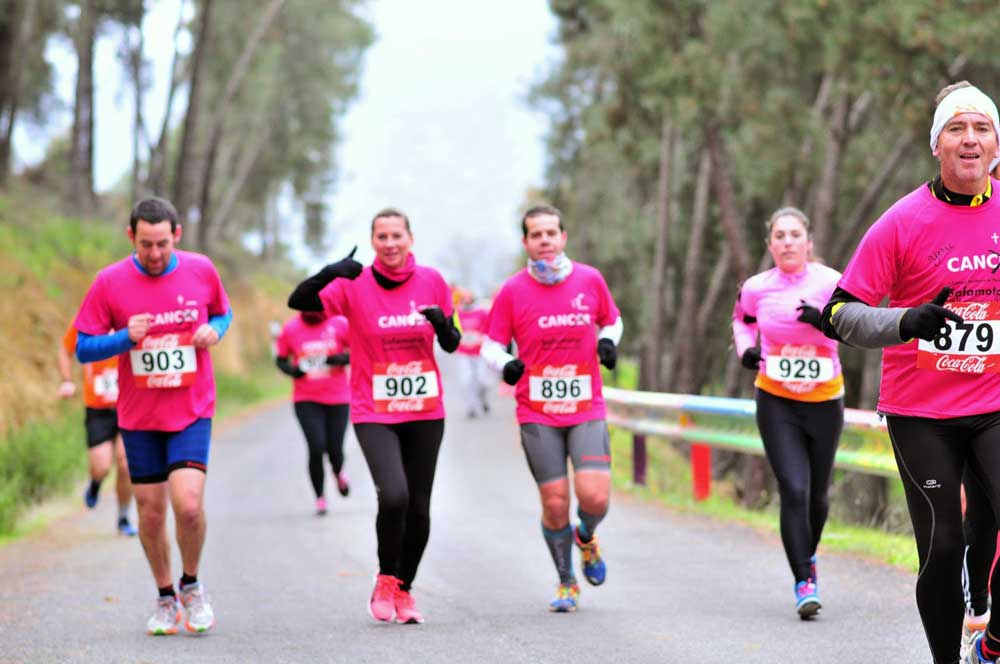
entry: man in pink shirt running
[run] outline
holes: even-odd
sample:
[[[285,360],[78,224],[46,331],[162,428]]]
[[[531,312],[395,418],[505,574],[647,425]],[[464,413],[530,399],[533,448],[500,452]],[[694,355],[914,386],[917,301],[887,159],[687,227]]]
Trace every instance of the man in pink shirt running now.
[[[523,449],[539,490],[542,507],[542,532],[559,576],[560,585],[548,608],[555,612],[575,612],[580,591],[572,567],[573,542],[581,549],[584,576],[592,586],[604,583],[607,570],[594,532],[608,510],[610,487],[610,450],[599,363],[614,369],[622,328],[620,313],[600,272],[591,266],[569,260],[564,251],[567,240],[559,209],[545,205],[528,209],[522,220],[523,242],[529,258],[527,268],[507,279],[494,301],[481,353],[488,365],[501,373],[505,382],[516,387],[517,413]],[[579,526],[572,528],[569,519],[570,496],[566,457],[572,459]],[[514,358],[505,348],[513,340],[517,343],[519,358]]]
[[[920,567],[916,588],[917,605],[935,663],[954,663],[960,657],[964,602],[961,580],[965,547],[960,499],[963,471],[976,480],[995,514],[1000,506],[1000,236],[1000,209],[989,170],[1000,157],[1000,121],[995,103],[978,89],[964,82],[945,89],[936,109],[930,133],[930,148],[940,164],[940,174],[893,204],[866,232],[820,319],[826,334],[857,346],[884,349],[878,411],[885,414],[916,538]],[[990,618],[986,631],[976,636],[962,661],[973,664],[1000,660],[1000,621]],[[1000,578],[993,572],[992,597],[1000,597]],[[878,307],[885,296],[890,300],[888,308]]]
[[[148,634],[176,634],[185,612],[184,626],[190,632],[206,632],[215,625],[214,613],[197,575],[206,531],[204,492],[215,403],[215,384],[209,348],[219,342],[230,324],[232,314],[226,293],[213,263],[202,255],[174,249],[182,235],[175,208],[165,199],[149,198],[139,201],[132,210],[128,234],[136,252],[100,271],[86,296],[74,323],[78,333],[76,353],[80,362],[91,362],[118,355],[118,416],[139,516],[139,535],[159,592],[156,610],[147,623]],[[166,523],[168,497],[173,508],[182,563],[179,602],[171,578],[171,555]]]

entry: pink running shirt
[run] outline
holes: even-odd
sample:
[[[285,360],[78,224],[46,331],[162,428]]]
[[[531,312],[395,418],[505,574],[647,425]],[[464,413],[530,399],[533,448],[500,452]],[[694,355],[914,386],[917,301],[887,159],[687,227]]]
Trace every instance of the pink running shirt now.
[[[216,394],[210,351],[192,347],[190,336],[212,316],[225,314],[229,309],[229,301],[217,271],[210,259],[200,254],[176,250],[177,266],[171,273],[153,277],[142,273],[131,256],[102,269],[91,286],[73,323],[78,331],[91,335],[104,335],[109,330],[127,328],[130,316],[142,313],[153,314],[154,320],[147,336],[126,353],[119,354],[118,375],[119,396],[117,406],[120,427],[127,430],[180,431],[199,418],[211,418],[214,414]]]
[[[417,265],[414,274],[403,284],[391,290],[378,285],[368,265],[355,280],[336,278],[321,291],[320,296],[328,315],[342,315],[350,321],[349,343],[351,350],[351,420],[355,423],[371,423],[393,424],[410,421],[442,419],[444,415],[442,384],[433,351],[435,338],[434,328],[419,311],[424,307],[437,306],[448,316],[452,316],[453,306],[450,290],[441,275],[433,268]]]
[[[299,314],[286,322],[277,340],[277,354],[288,359],[307,375],[293,380],[293,402],[306,401],[328,405],[350,403],[349,373],[346,366],[331,366],[325,362],[329,355],[346,352],[349,347],[348,342],[349,325],[347,319],[342,316],[330,317],[314,325],[307,324]]]
[[[801,312],[795,309],[804,303],[822,310],[835,289],[841,274],[835,270],[811,261],[800,274],[788,274],[776,267],[748,278],[742,286],[733,313],[733,331],[737,355],[741,357],[748,348],[756,345],[758,330],[761,338],[761,363],[755,385],[768,393],[792,400],[814,402],[832,400],[843,396],[843,381],[838,352],[838,342],[827,337],[813,326],[797,320]],[[747,322],[745,316],[755,318],[757,322]]]
[[[536,423],[554,427],[566,427],[606,417],[597,347],[597,329],[614,323],[620,314],[603,276],[597,269],[585,264],[573,262],[573,271],[563,282],[549,286],[539,283],[525,269],[509,278],[498,293],[489,316],[489,338],[505,347],[513,339],[517,344],[519,357],[527,367],[525,373],[516,385],[517,417],[519,423]]]
[[[482,345],[483,335],[485,334],[488,311],[481,308],[458,310],[459,319],[462,329],[462,335],[459,347],[456,352],[463,355],[478,356]]]
[[[890,207],[868,230],[845,270],[839,286],[870,306],[877,306],[888,295],[890,307],[913,307],[929,301],[946,285],[953,289],[947,305],[963,315],[968,323],[976,323],[963,354],[941,356],[942,363],[931,362],[932,368],[918,368],[918,340],[883,348],[881,389],[878,410],[884,413],[940,419],[1000,411],[1000,375],[994,371],[971,373],[983,369],[1000,355],[1000,336],[980,327],[979,315],[1000,301],[1000,203],[995,197],[978,207],[954,206],[936,199],[924,184]],[[994,192],[999,184],[993,181]]]

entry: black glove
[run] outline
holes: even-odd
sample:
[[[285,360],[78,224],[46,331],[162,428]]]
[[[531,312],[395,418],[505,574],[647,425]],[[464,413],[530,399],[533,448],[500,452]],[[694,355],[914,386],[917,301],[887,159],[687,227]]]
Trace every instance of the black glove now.
[[[903,314],[899,324],[899,332],[905,342],[914,338],[933,341],[940,333],[945,324],[945,320],[949,319],[957,323],[963,323],[963,318],[956,313],[947,309],[942,306],[947,300],[951,293],[951,287],[944,287],[935,297],[932,301],[909,309]]]
[[[304,372],[294,364],[289,361],[287,357],[279,356],[276,359],[276,366],[285,374],[297,379],[306,376],[306,373]]]
[[[450,353],[457,349],[462,335],[454,325],[453,317],[446,317],[441,308],[436,306],[427,306],[419,311],[431,324],[434,329],[439,344],[444,351]]]
[[[334,277],[344,278],[352,280],[358,277],[363,270],[362,264],[354,259],[353,257],[357,249],[356,245],[346,257],[334,263],[327,265],[323,271]]]
[[[436,331],[445,326],[447,320],[442,310],[436,306],[429,306],[420,310],[420,313],[429,321]]]
[[[502,375],[504,382],[512,386],[516,384],[522,376],[525,370],[525,364],[519,359],[513,359],[505,364],[503,368]]]
[[[329,264],[317,273],[307,278],[298,285],[289,297],[287,303],[290,308],[300,311],[324,311],[324,306],[318,294],[334,279],[339,278],[354,279],[363,271],[363,266],[353,258],[357,245],[347,256],[339,261]]]
[[[350,358],[349,353],[346,352],[329,355],[326,359],[326,364],[330,366],[343,366],[349,364]]]
[[[822,331],[821,316],[821,311],[817,308],[807,304],[805,301],[800,299],[801,305],[795,308],[796,310],[801,312],[797,319],[799,321],[810,325],[818,330]]]
[[[759,369],[759,364],[761,360],[761,349],[758,347],[751,347],[744,352],[740,359],[741,363],[744,368],[750,369],[755,371]]]
[[[614,342],[606,338],[602,338],[598,340],[597,353],[600,359],[600,363],[610,370],[614,369],[616,365],[617,355],[616,348]]]

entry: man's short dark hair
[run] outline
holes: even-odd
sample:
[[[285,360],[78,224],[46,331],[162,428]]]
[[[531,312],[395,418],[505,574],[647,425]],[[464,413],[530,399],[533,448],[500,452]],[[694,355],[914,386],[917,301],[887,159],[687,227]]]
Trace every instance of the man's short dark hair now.
[[[524,214],[522,218],[522,233],[526,239],[528,232],[526,221],[530,218],[542,215],[552,215],[558,218],[560,231],[565,231],[562,218],[562,214],[560,210],[552,205],[544,204],[540,204],[529,208]]]
[[[374,234],[375,221],[380,218],[391,217],[398,217],[403,219],[408,233],[412,233],[410,226],[410,222],[407,215],[397,208],[390,207],[386,207],[377,212],[372,219],[371,226],[371,232]]]
[[[130,227],[134,235],[137,229],[137,224],[140,219],[155,224],[166,220],[170,222],[171,233],[175,233],[178,222],[178,214],[172,203],[161,197],[149,197],[139,201],[134,205],[130,217]]]

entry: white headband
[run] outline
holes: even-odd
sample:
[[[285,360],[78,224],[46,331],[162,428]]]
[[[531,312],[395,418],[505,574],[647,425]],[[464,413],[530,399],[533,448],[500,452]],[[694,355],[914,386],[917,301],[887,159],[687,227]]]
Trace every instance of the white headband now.
[[[960,113],[978,113],[988,118],[991,122],[998,138],[1000,141],[1000,121],[996,105],[990,98],[974,86],[970,86],[957,89],[948,94],[938,105],[935,111],[932,127],[930,133],[930,146],[932,151],[936,150],[939,136],[949,120]]]

